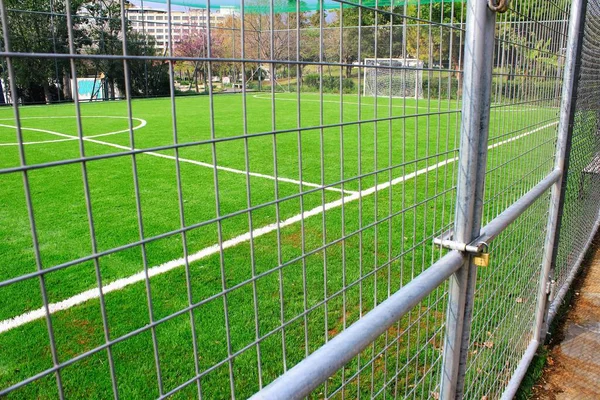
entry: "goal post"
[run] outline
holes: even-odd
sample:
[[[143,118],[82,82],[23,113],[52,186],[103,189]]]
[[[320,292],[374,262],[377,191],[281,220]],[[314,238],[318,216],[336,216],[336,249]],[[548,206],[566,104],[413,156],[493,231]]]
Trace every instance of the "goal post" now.
[[[364,72],[363,85],[363,96],[373,96],[422,98],[423,94],[423,62],[417,59],[395,58],[365,58],[363,65]]]

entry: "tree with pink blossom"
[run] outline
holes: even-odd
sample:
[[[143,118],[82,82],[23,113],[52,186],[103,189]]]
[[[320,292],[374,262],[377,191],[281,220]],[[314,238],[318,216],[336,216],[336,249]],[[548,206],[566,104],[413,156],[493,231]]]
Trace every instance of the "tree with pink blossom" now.
[[[190,82],[190,87],[194,82],[196,91],[199,92],[198,79],[199,72],[203,81],[204,81],[205,91],[208,90],[207,82],[208,66],[212,64],[207,61],[209,57],[208,36],[206,29],[198,29],[185,36],[175,44],[174,52],[176,56],[181,57],[193,58],[194,60],[186,61],[193,69],[193,82]],[[216,58],[220,57],[220,44],[221,40],[217,35],[211,34],[210,43],[210,58]]]

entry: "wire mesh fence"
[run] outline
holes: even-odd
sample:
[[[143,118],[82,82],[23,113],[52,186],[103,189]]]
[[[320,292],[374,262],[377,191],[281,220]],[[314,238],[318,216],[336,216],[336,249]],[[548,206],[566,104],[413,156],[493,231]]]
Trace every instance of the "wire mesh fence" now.
[[[495,15],[484,2],[451,0],[391,2],[383,1],[280,2],[172,1],[150,7],[142,1],[0,0],[2,35],[2,100],[6,106],[0,110],[1,257],[0,280],[0,394],[14,397],[217,398],[293,398],[451,398],[498,398],[509,385],[531,343],[539,340],[536,323],[546,303],[541,288],[556,195],[549,190],[561,181],[561,101],[573,95],[576,107],[554,279],[562,286],[598,222],[598,78],[595,67],[597,3],[590,0],[585,22],[579,92],[563,94],[563,82],[569,73],[573,13],[581,12],[568,1],[552,1],[545,8],[529,0],[513,0],[507,13]],[[482,60],[472,54],[477,11],[491,17],[495,24],[481,24],[493,40],[488,74],[478,83],[472,77]],[[470,164],[481,183],[465,186],[467,153],[480,136],[480,159]],[[466,350],[451,356],[447,341],[460,323]],[[465,214],[477,215],[472,235],[461,242]],[[472,274],[475,256],[489,255],[492,265]],[[457,290],[464,290],[460,319],[453,313]],[[488,96],[478,103],[473,97],[482,86]]]
[[[599,106],[598,90],[599,79],[595,61],[600,51],[600,43],[597,36],[599,25],[598,16],[600,12],[600,4],[596,1],[588,1],[585,25],[582,35],[582,49],[575,102],[568,171],[566,178],[565,197],[559,234],[558,248],[553,279],[555,280],[556,292],[563,295],[557,296],[552,306],[553,315],[562,301],[566,290],[570,285],[597,227],[600,199],[600,174],[600,144],[598,112]]]
[[[365,314],[440,257],[430,244],[435,233],[446,229],[451,220],[459,105],[451,94],[430,96],[427,101],[360,96],[364,65],[352,63],[370,57],[393,57],[400,48],[406,56],[408,39],[390,40],[408,20],[403,14],[356,6],[348,14],[338,5],[337,27],[323,33],[324,13],[275,13],[273,6],[247,14],[242,6],[230,20],[237,30],[223,39],[210,23],[157,55],[140,57],[138,33],[127,28],[125,4],[114,2],[85,12],[65,4],[60,18],[85,20],[91,27],[68,24],[68,40],[49,58],[70,66],[71,85],[79,86],[78,73],[93,71],[93,99],[125,97],[125,102],[85,102],[77,96],[63,109],[16,108],[18,140],[8,150],[3,176],[12,180],[13,191],[26,193],[30,235],[37,240],[29,257],[37,260],[38,270],[9,271],[2,284],[3,296],[14,297],[41,284],[44,298],[9,303],[3,326],[8,344],[38,325],[30,341],[39,344],[38,362],[25,364],[23,346],[14,344],[10,363],[23,372],[6,377],[6,391],[27,397],[38,393],[79,395],[83,389],[122,397],[183,395],[209,398],[248,397]],[[434,349],[443,323],[444,297],[442,288],[345,369],[340,376],[323,387],[324,394],[427,393],[437,386],[439,355]],[[171,97],[162,102],[132,101],[158,73],[167,74]],[[180,97],[176,90],[179,67],[186,68],[191,87],[209,92],[207,97]],[[29,61],[23,48],[7,60],[7,82],[18,84],[19,64]],[[93,49],[75,47],[77,35],[90,30],[101,39],[92,42]],[[439,56],[459,46],[460,26],[449,27],[457,36],[438,45]],[[284,25],[291,42],[291,53],[280,54],[281,37],[274,28]],[[176,42],[173,11],[159,13],[170,33],[168,42]],[[11,24],[19,21],[6,12],[5,51],[10,53]],[[42,133],[39,123],[44,123],[43,133],[59,137],[50,144],[30,134]],[[212,78],[229,69],[231,86],[216,81]],[[455,71],[438,67],[439,85]],[[344,36],[346,19],[359,27]],[[445,13],[451,15],[461,7],[448,2]],[[417,7],[416,15],[423,19],[430,9]],[[417,46],[414,57],[432,57]],[[80,188],[64,198],[65,185]],[[363,20],[382,20],[363,29]],[[324,41],[333,41],[326,60]],[[287,82],[275,79],[277,73],[285,74]],[[343,53],[353,51],[352,61]],[[18,376],[38,378],[30,382]]]

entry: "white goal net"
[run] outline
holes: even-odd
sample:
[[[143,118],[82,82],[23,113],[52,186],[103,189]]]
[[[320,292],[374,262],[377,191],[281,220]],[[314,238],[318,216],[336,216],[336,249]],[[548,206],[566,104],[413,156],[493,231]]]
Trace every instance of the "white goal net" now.
[[[405,97],[421,98],[423,94],[422,85],[423,87],[423,62],[417,59],[389,58],[366,58],[363,65],[364,69],[364,73],[363,96]]]

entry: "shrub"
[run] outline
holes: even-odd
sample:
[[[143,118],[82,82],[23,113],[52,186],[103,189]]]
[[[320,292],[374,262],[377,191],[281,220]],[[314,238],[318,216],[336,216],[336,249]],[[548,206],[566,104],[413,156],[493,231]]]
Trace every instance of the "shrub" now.
[[[323,75],[322,80],[322,88],[323,92],[332,93],[339,93],[340,89],[340,76],[335,76]],[[304,87],[314,90],[321,90],[321,80],[320,75],[316,74],[309,74],[304,77],[303,81]],[[342,91],[345,93],[352,93],[355,89],[355,84],[353,80],[348,78],[341,78]]]
[[[535,77],[525,77],[525,79],[521,78],[516,79],[506,80],[500,83],[502,96],[507,99],[528,100],[537,100],[540,98],[551,99],[558,98],[557,92],[560,88],[560,84],[553,80],[547,80]],[[494,85],[491,91],[496,91],[498,86]]]
[[[431,98],[448,99],[456,99],[459,87],[458,79],[455,77],[428,77],[424,73],[423,80],[423,95]]]

